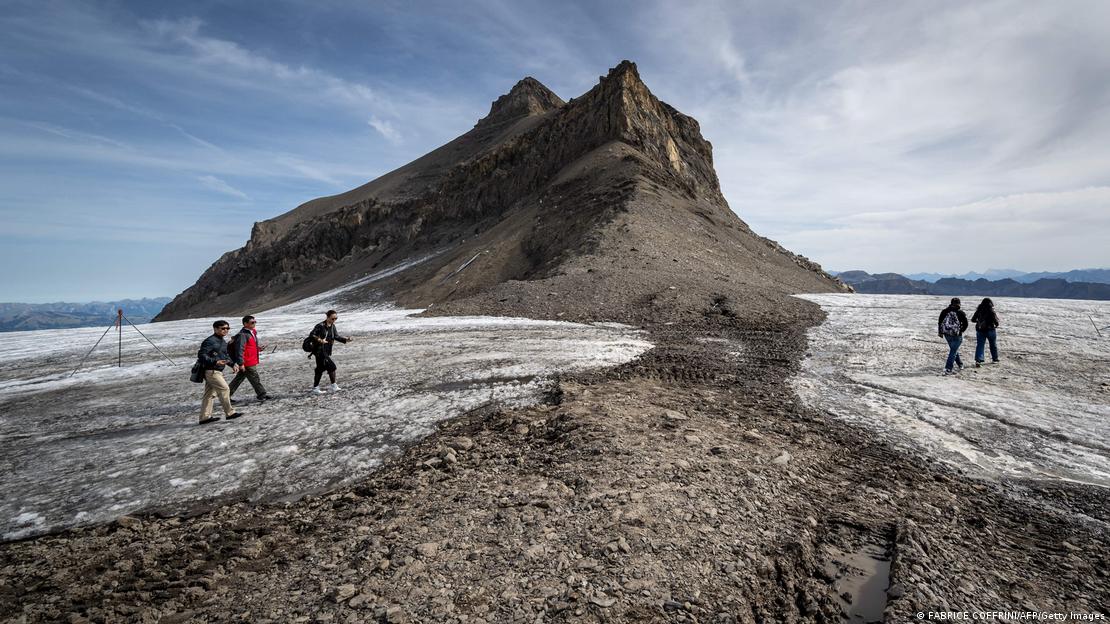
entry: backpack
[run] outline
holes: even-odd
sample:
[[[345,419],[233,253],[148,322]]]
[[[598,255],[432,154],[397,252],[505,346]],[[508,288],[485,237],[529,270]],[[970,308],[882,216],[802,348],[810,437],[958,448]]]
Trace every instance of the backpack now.
[[[302,348],[304,352],[312,353],[316,351],[318,344],[315,339],[314,335],[311,333],[302,341]]]
[[[954,337],[960,335],[961,324],[957,312],[954,310],[949,310],[941,323],[941,333],[947,336]]]
[[[195,383],[201,383],[205,381],[205,375],[203,366],[199,359],[194,364],[190,372],[190,380]]]
[[[236,334],[229,344],[229,354],[239,354],[240,345],[243,334],[241,332]]]

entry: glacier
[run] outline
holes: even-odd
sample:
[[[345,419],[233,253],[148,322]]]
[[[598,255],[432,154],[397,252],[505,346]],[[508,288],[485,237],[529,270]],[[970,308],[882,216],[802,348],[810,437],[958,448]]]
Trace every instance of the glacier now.
[[[1096,328],[1110,323],[1110,301],[992,298],[1002,323],[997,332],[1002,361],[974,368],[975,330],[970,327],[960,351],[965,367],[959,375],[942,375],[948,346],[937,334],[937,318],[949,297],[898,295],[823,294],[800,296],[821,306],[828,320],[808,332],[809,349],[793,385],[803,402],[834,417],[874,432],[879,439],[949,464],[976,477],[1062,480],[1110,488],[1110,336]],[[962,303],[969,320],[981,298],[964,297]]]
[[[281,398],[258,405],[247,382],[237,392],[245,417],[204,426],[197,425],[202,384],[190,383],[188,374],[200,342],[211,333],[212,318],[155,323],[137,326],[176,363],[167,362],[135,329],[125,325],[122,334],[123,367],[117,367],[119,334],[113,329],[77,374],[69,374],[105,328],[5,333],[8,354],[0,366],[0,533],[7,541],[74,526],[101,523],[129,513],[154,510],[171,513],[229,500],[279,500],[325,489],[366,476],[407,444],[431,433],[438,422],[488,404],[515,406],[539,402],[557,374],[617,365],[633,359],[651,347],[638,330],[613,324],[593,325],[499,317],[415,317],[419,311],[381,307],[339,311],[338,329],[355,340],[334,346],[341,392],[310,396],[313,362],[299,345],[329,305],[327,298],[317,298],[256,315],[261,342],[267,347],[259,370],[267,390]],[[240,319],[227,318],[236,333]]]

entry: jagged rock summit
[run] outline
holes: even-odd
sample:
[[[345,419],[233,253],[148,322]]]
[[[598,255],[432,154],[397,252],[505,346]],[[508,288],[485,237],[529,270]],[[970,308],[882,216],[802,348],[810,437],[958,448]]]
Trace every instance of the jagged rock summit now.
[[[812,263],[753,233],[726,204],[713,167],[711,144],[701,136],[699,123],[656,98],[642,81],[634,64],[624,60],[581,97],[565,102],[532,77],[523,79],[491,105],[490,113],[465,134],[421,158],[347,193],[313,200],[285,214],[256,224],[245,247],[225,254],[161,312],[159,320],[218,314],[235,315],[257,312],[341,286],[389,268],[406,267],[343,293],[351,305],[378,298],[447,313],[484,313],[587,320],[658,321],[693,314],[753,315],[772,319],[789,293],[839,290],[843,286]]]
[[[492,103],[489,114],[475,125],[491,125],[515,120],[523,116],[541,115],[564,106],[565,102],[537,80],[531,77],[526,77],[520,81],[506,94],[500,97]]]

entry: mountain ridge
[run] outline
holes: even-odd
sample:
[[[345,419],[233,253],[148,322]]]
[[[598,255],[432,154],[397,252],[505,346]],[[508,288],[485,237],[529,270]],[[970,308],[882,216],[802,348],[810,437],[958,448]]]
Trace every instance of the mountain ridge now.
[[[711,144],[701,134],[698,122],[656,98],[644,84],[634,63],[623,60],[582,96],[565,103],[537,81],[525,78],[493,103],[489,114],[462,136],[423,157],[348,193],[308,202],[276,218],[256,224],[247,245],[224,255],[159,315],[159,320],[273,307],[347,283],[370,272],[428,254],[432,259],[372,287],[347,293],[352,303],[378,296],[421,308],[451,303],[457,312],[480,309],[513,314],[558,314],[537,292],[515,306],[517,292],[465,306],[460,301],[513,283],[513,288],[576,271],[571,288],[623,288],[620,277],[601,270],[629,253],[619,241],[633,238],[612,228],[622,214],[636,214],[622,225],[659,242],[663,240],[694,267],[715,261],[727,282],[728,256],[735,256],[735,280],[778,296],[790,292],[835,290],[841,287],[817,265],[752,232],[726,204],[713,165]],[[656,288],[643,272],[653,265],[661,278],[674,268],[654,258],[624,277],[639,290]],[[596,308],[573,313],[583,319],[601,311]],[[467,269],[456,277],[458,266],[469,262]],[[657,229],[659,222],[669,223],[667,232]]]
[[[0,332],[104,326],[114,321],[117,309],[122,309],[128,319],[135,323],[145,323],[152,319],[167,304],[171,301],[170,297],[146,298],[76,303],[72,302],[54,302],[35,304],[12,302],[0,302]]]
[[[1053,279],[1062,279],[1071,282],[1110,283],[1110,269],[1098,268],[1086,268],[1066,271],[1049,271],[1027,272],[1010,269],[989,269],[982,273],[974,271],[962,274],[938,273],[910,273],[904,274],[907,278],[933,283],[940,279],[953,278],[969,280],[984,279],[990,280],[1005,279],[1009,278],[1022,283],[1032,283],[1042,278]]]
[[[1000,280],[943,278],[933,282],[912,279],[896,273],[870,274],[864,271],[855,270],[838,273],[838,277],[857,292],[869,294],[903,294],[961,296],[1000,296],[1034,298],[1110,300],[1110,284],[1086,282],[1071,282],[1057,278],[1041,278],[1027,284],[1008,277]]]

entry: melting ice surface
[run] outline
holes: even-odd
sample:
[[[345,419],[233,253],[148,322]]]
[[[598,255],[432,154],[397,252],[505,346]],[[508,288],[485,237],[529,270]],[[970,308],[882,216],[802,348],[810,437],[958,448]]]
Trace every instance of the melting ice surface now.
[[[491,317],[413,318],[414,310],[340,310],[339,331],[355,341],[334,346],[341,392],[311,397],[312,362],[300,348],[301,340],[322,317],[313,301],[257,315],[262,344],[278,350],[263,356],[261,375],[267,390],[281,399],[258,406],[248,382],[237,391],[245,417],[201,427],[197,425],[202,385],[189,382],[188,373],[201,340],[211,333],[211,318],[140,325],[139,329],[178,364],[170,365],[130,326],[123,329],[123,367],[117,368],[118,335],[114,329],[76,375],[67,376],[104,329],[47,330],[4,334],[6,353],[0,364],[0,531],[7,540],[69,526],[107,521],[122,514],[147,509],[179,510],[200,503],[239,498],[270,499],[311,491],[365,476],[401,445],[430,433],[437,422],[492,401],[515,406],[537,401],[555,373],[616,365],[633,359],[651,346],[632,328]],[[237,331],[238,319],[227,319]]]
[[[809,351],[794,385],[802,400],[839,418],[873,429],[892,443],[921,449],[981,477],[1012,477],[1067,480],[1110,487],[1110,333],[1099,336],[1095,328],[1110,325],[1110,302],[1066,300],[992,298],[1001,321],[998,335],[1001,363],[991,364],[988,350],[983,368],[974,368],[975,330],[970,327],[960,351],[965,367],[959,376],[942,376],[948,346],[936,333],[937,318],[949,297],[837,294],[801,296],[822,306],[829,318],[809,333]],[[964,297],[964,307],[969,320],[981,298]]]

